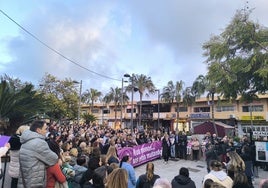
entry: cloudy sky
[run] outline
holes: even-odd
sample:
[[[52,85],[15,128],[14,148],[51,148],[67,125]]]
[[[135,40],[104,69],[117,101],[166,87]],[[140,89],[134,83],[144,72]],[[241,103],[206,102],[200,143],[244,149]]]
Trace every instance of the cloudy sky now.
[[[198,75],[207,73],[203,55],[202,44],[210,39],[211,35],[217,35],[221,33],[234,16],[236,11],[245,8],[253,9],[251,19],[267,27],[268,23],[268,0],[262,0],[142,0],[112,0],[108,1],[100,0],[49,0],[43,1],[29,0],[25,1],[13,0],[1,0],[0,5],[0,10],[26,29],[25,32],[0,11],[0,75],[6,74],[15,78],[19,78],[23,81],[29,81],[36,85],[47,72],[61,79],[69,78],[83,82],[83,91],[90,88],[94,88],[106,93],[110,87],[121,87],[121,79],[125,73],[144,74],[151,77],[157,88],[162,88],[171,80],[175,82],[181,80],[185,82],[185,87],[190,86]],[[48,46],[45,46],[30,35],[31,33]],[[71,62],[61,56],[67,57]]]

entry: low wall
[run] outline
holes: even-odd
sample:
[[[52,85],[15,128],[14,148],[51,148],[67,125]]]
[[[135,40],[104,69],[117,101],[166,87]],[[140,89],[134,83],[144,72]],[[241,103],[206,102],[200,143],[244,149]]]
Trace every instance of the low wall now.
[[[156,142],[148,143],[132,147],[125,147],[117,151],[120,159],[121,160],[123,156],[128,155],[131,157],[131,164],[135,167],[153,160],[161,157],[161,151],[162,151],[161,147],[162,145],[161,141],[154,141]]]

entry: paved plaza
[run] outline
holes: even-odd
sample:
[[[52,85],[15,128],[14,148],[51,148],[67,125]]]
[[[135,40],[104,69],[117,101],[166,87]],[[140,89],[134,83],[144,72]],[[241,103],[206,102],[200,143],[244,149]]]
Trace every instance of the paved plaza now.
[[[159,175],[160,175],[160,177],[168,179],[171,183],[171,181],[174,177],[175,176],[179,174],[179,170],[181,167],[185,167],[189,169],[190,176],[191,178],[195,183],[197,188],[202,188],[202,182],[203,178],[207,173],[206,166],[206,162],[202,160],[198,161],[184,160],[171,160],[166,164],[164,164],[163,160],[158,159],[153,161],[153,162],[155,166],[155,173]],[[262,179],[268,178],[268,171],[265,171],[259,168],[258,173],[259,178],[255,178],[254,185],[255,188],[258,188],[259,182]],[[138,176],[145,173],[146,169],[146,164],[140,166],[135,168],[136,176],[138,179]],[[7,175],[5,179],[5,183],[2,187],[2,181],[0,181],[1,184],[0,184],[2,188],[10,188],[10,177]],[[2,168],[5,164],[1,164],[3,165]]]
[[[181,167],[185,167],[189,169],[189,174],[191,178],[195,183],[197,188],[202,188],[202,183],[203,177],[207,174],[206,163],[205,161],[199,160],[201,161],[182,160],[177,161],[173,160],[169,160],[168,164],[164,164],[163,160],[154,160],[153,162],[155,166],[155,173],[159,175],[160,175],[161,178],[165,178],[169,180],[171,183],[171,181],[174,177],[175,176],[179,174],[179,170]],[[257,188],[261,179],[263,179],[268,178],[268,171],[265,171],[261,169],[258,169],[258,178],[255,178],[254,183],[254,187]],[[145,173],[146,169],[146,164],[135,168],[137,178],[141,174]]]

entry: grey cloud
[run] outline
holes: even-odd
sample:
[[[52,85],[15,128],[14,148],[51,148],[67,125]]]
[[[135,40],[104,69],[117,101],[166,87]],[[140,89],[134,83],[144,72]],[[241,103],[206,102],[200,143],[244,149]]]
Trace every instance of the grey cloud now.
[[[24,21],[23,26],[51,47],[65,56],[85,67],[100,74],[108,76],[114,76],[116,71],[116,66],[115,62],[117,58],[117,53],[114,49],[114,45],[116,41],[115,33],[110,33],[107,25],[110,12],[110,6],[99,6],[93,7],[89,4],[81,5],[78,10],[74,7],[63,6],[62,4],[46,4],[39,10],[35,10],[32,14],[32,18]],[[14,58],[5,71],[9,73],[15,73],[17,77],[22,77],[29,80],[40,80],[46,71],[47,72],[61,78],[71,77],[75,79],[80,79],[87,80],[91,86],[101,86],[104,79],[77,66],[56,54],[36,41],[23,31],[21,31],[20,37],[13,38],[8,42],[8,46],[10,54]]]
[[[39,2],[37,7],[31,11],[21,24],[48,44],[69,58],[95,72],[111,77],[120,79],[124,73],[137,72],[151,76],[153,80],[162,86],[170,80],[184,80],[188,86],[200,73],[205,73],[206,69],[202,55],[202,44],[209,40],[210,34],[219,34],[226,26],[234,15],[236,10],[245,7],[245,1],[241,0],[217,0],[189,0],[185,1],[179,0],[162,1],[148,0],[144,1],[140,0],[126,1],[119,0],[113,2],[77,0],[74,4],[66,1],[45,1]],[[86,88],[92,87],[99,89],[106,89],[113,86],[120,86],[120,82],[103,78],[84,70],[62,58],[41,45],[22,30],[20,37],[11,39],[8,43],[9,54],[14,58],[2,72],[16,74],[16,76],[30,80],[40,80],[46,71],[60,78],[70,77],[78,80],[83,79]],[[259,0],[249,1],[249,6],[255,9],[252,14],[254,18],[267,25],[266,7],[268,2]],[[152,56],[156,45],[164,46],[169,51],[167,59],[160,62],[154,60]],[[135,50],[128,42],[143,31],[146,33],[142,37],[144,41]],[[140,56],[143,62],[128,61],[124,56],[127,49],[129,54]]]

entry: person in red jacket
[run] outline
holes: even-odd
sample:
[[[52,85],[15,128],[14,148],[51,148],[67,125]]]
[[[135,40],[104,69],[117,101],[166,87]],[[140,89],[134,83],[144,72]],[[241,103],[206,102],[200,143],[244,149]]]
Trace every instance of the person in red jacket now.
[[[66,178],[64,174],[62,173],[61,168],[62,162],[60,158],[60,148],[57,142],[52,139],[48,139],[50,140],[47,140],[49,147],[49,148],[59,156],[59,162],[52,166],[48,167],[46,173],[47,171],[47,181],[46,188],[54,188],[55,186],[56,181],[62,184],[62,183],[66,182]]]

